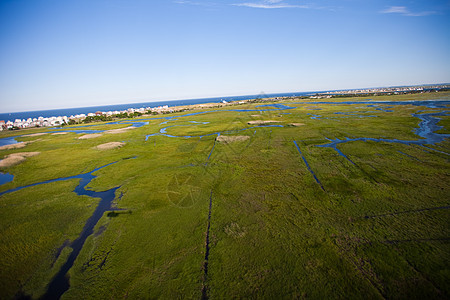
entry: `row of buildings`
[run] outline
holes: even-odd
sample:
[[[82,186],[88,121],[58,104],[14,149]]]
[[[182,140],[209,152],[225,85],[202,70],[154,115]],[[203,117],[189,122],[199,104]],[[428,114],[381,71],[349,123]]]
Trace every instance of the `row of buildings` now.
[[[441,84],[437,85],[428,85],[414,86],[392,87],[371,88],[365,89],[348,90],[338,91],[332,91],[319,94],[322,95],[339,95],[360,94],[374,94],[378,93],[383,94],[390,94],[411,93],[415,92],[434,91],[438,91],[442,89],[446,89],[450,88],[450,85],[446,84]]]
[[[13,121],[7,120],[9,121],[0,120],[0,130],[4,130],[16,128],[42,127],[57,126],[64,124],[69,122],[69,118],[67,116],[49,117],[42,117],[37,118],[20,119],[16,119]]]
[[[112,111],[104,112],[98,111],[94,113],[72,115],[68,117],[67,116],[49,117],[43,117],[23,119],[15,119],[14,121],[8,120],[9,121],[0,120],[0,131],[5,130],[18,128],[20,129],[24,128],[37,127],[47,127],[60,126],[65,124],[69,124],[70,121],[73,120],[77,122],[83,121],[86,117],[101,116],[113,117],[116,115],[125,114],[132,114],[136,112],[141,114],[152,113],[158,113],[171,112],[172,110],[167,105],[151,108],[149,107],[136,109],[130,108],[126,110],[118,111]]]

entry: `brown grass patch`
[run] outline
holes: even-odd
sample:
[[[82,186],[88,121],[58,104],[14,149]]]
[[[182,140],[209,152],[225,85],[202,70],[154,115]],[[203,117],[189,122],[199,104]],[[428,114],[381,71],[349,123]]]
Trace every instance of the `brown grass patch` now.
[[[253,121],[249,121],[248,124],[251,125],[260,125],[274,123],[278,123],[282,121],[270,120],[265,120],[267,121],[259,120],[255,120]]]
[[[0,167],[9,167],[13,165],[15,165],[22,162],[26,160],[26,158],[40,154],[40,152],[23,152],[19,153],[16,153],[8,155],[2,160],[0,160]]]
[[[219,142],[224,143],[228,143],[240,141],[244,141],[250,138],[249,136],[227,136],[221,135],[216,138],[216,140]]]
[[[119,148],[126,144],[122,142],[111,142],[103,144],[94,147],[100,150],[106,150],[118,148]]]
[[[123,133],[131,129],[136,129],[136,127],[132,126],[129,127],[116,129],[114,129],[105,131],[105,133],[110,134],[116,134]]]
[[[100,133],[95,133],[93,134],[88,134],[78,137],[78,139],[89,139],[96,138],[102,136],[102,134]]]
[[[18,143],[9,145],[5,145],[0,147],[0,150],[6,150],[19,149],[24,147],[29,143],[27,142],[22,142]]]
[[[48,134],[49,133],[33,133],[35,134],[31,134],[23,135],[23,137],[29,137],[40,136]]]

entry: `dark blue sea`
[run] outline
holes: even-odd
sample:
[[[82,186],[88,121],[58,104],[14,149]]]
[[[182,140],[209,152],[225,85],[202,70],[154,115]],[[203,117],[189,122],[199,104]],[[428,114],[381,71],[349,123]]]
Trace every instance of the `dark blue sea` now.
[[[316,92],[299,92],[297,93],[281,93],[275,94],[253,95],[223,97],[207,98],[182,100],[164,101],[155,102],[133,103],[113,105],[73,108],[24,112],[6,113],[0,113],[0,120],[9,121],[7,120],[13,121],[16,119],[23,119],[43,117],[62,116],[66,116],[70,117],[72,115],[93,113],[97,111],[120,111],[130,108],[139,109],[137,108],[155,107],[167,105],[170,107],[175,106],[190,105],[208,103],[221,102],[222,100],[229,101],[235,101],[269,97],[284,97],[308,95],[318,93]]]

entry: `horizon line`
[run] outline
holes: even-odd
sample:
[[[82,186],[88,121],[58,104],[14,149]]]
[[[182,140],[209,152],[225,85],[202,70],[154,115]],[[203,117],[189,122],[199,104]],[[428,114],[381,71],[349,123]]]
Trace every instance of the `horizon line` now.
[[[0,112],[0,114],[6,114],[25,113],[29,112],[50,111],[56,110],[75,109],[81,108],[100,107],[122,105],[128,105],[158,102],[165,102],[186,101],[207,99],[224,98],[238,97],[253,96],[258,96],[263,94],[267,95],[280,94],[309,93],[329,92],[334,91],[348,91],[353,90],[376,89],[382,88],[411,87],[421,86],[444,85],[450,85],[450,81],[446,83],[431,83],[423,84],[401,85],[390,85],[373,87],[353,88],[336,89],[322,90],[298,91],[292,92],[272,92],[266,93],[262,91],[258,94],[246,94],[227,96],[217,96],[194,98],[175,99],[167,100],[150,100],[138,102],[131,102],[111,104],[104,104],[88,106],[69,107],[53,108],[47,109],[29,110],[9,112]]]

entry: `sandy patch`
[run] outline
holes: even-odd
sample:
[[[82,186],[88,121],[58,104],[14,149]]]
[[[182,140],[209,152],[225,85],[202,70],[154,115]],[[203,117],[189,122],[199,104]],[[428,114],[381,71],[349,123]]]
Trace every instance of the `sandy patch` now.
[[[211,108],[221,106],[217,103],[207,103],[205,104],[201,104],[195,105],[194,104],[193,109],[202,108]]]
[[[22,135],[25,137],[29,137],[40,136],[48,134],[49,133],[33,133],[35,134]]]
[[[261,125],[263,124],[278,123],[282,121],[270,120],[263,121],[261,120],[256,120],[252,121],[249,121],[248,124],[251,125]]]
[[[251,115],[251,117],[261,117],[261,115]]]
[[[16,164],[20,163],[26,160],[26,158],[40,154],[40,152],[22,152],[20,153],[16,153],[8,155],[2,160],[0,160],[0,167],[9,167]]]
[[[116,129],[114,129],[105,131],[105,133],[110,134],[114,134],[123,133],[131,129],[136,129],[136,127],[132,126],[129,127]]]
[[[103,135],[103,133],[108,134],[117,134],[126,132],[131,129],[136,129],[136,127],[132,126],[129,127],[116,129],[114,129],[105,131],[102,133],[85,134],[77,139],[90,139],[99,137]]]
[[[306,124],[302,123],[291,123],[288,125],[295,126],[302,126]]]
[[[89,139],[96,138],[101,136],[103,135],[99,133],[96,133],[92,134],[86,134],[82,136],[78,137],[78,139]]]
[[[18,143],[9,145],[5,145],[0,147],[0,150],[6,150],[19,149],[24,147],[29,143],[27,142],[22,142]]]
[[[50,134],[52,135],[64,135],[68,133],[69,132],[57,132],[55,133]]]
[[[118,148],[126,144],[122,142],[110,142],[108,143],[102,144],[95,147],[96,148],[100,150],[106,150]]]
[[[228,143],[240,141],[244,141],[249,139],[251,137],[247,136],[227,136],[221,135],[216,138],[217,142]]]

